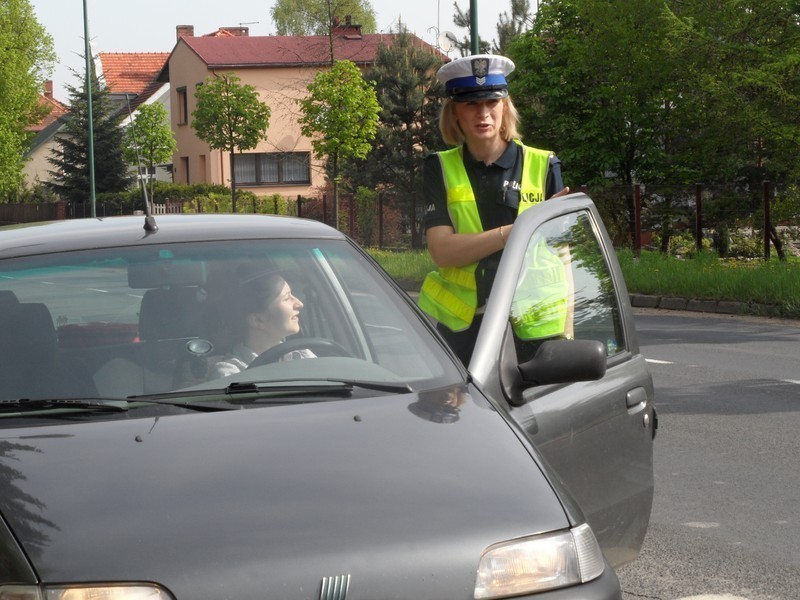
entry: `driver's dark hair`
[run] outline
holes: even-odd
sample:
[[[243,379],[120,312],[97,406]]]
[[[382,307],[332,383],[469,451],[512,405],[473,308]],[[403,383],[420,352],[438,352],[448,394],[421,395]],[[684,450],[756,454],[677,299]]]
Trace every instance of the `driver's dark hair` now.
[[[271,270],[248,275],[239,279],[239,289],[240,307],[244,316],[256,312],[262,311],[277,298],[286,282],[285,278],[277,271]]]
[[[208,335],[216,350],[223,354],[230,351],[237,344],[244,340],[248,329],[247,318],[250,314],[263,311],[279,294],[285,281],[279,270],[268,260],[263,260],[252,263],[234,265],[226,264],[224,269],[216,275],[215,284],[210,287],[213,299],[208,302],[207,321]]]

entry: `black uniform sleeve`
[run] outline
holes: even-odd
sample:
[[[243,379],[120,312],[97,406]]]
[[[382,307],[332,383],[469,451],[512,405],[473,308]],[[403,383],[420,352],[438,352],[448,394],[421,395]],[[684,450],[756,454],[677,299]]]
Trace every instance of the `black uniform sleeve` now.
[[[561,162],[555,155],[551,155],[549,163],[549,167],[546,180],[545,199],[550,198],[556,193],[564,189],[564,185],[561,172]]]
[[[432,227],[446,225],[453,227],[447,208],[446,193],[440,159],[434,154],[430,154],[425,159],[423,165],[423,200],[425,207],[425,214],[422,228],[426,231]]]

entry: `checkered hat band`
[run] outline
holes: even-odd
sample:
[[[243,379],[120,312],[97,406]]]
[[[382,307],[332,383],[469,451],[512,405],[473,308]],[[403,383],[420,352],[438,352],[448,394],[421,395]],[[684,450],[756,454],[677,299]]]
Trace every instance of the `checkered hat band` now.
[[[446,93],[450,95],[484,89],[495,89],[507,87],[507,82],[503,74],[488,74],[480,85],[476,77],[472,76],[451,79],[445,84]]]

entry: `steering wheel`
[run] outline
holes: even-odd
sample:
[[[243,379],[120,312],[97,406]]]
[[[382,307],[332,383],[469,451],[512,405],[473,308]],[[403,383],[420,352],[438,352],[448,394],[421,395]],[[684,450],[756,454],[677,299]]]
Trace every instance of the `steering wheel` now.
[[[263,352],[252,361],[248,367],[251,368],[278,361],[279,358],[292,351],[303,349],[308,349],[318,356],[336,356],[353,357],[352,353],[335,341],[326,338],[312,337],[295,337],[268,349]]]

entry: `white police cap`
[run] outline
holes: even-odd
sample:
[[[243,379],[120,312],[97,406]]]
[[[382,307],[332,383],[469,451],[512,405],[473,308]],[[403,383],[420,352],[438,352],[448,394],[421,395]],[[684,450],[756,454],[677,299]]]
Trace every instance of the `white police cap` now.
[[[459,102],[504,98],[508,96],[506,76],[514,70],[515,66],[512,60],[502,56],[483,54],[457,58],[442,66],[437,73],[437,79],[445,85],[446,95],[454,101]]]

